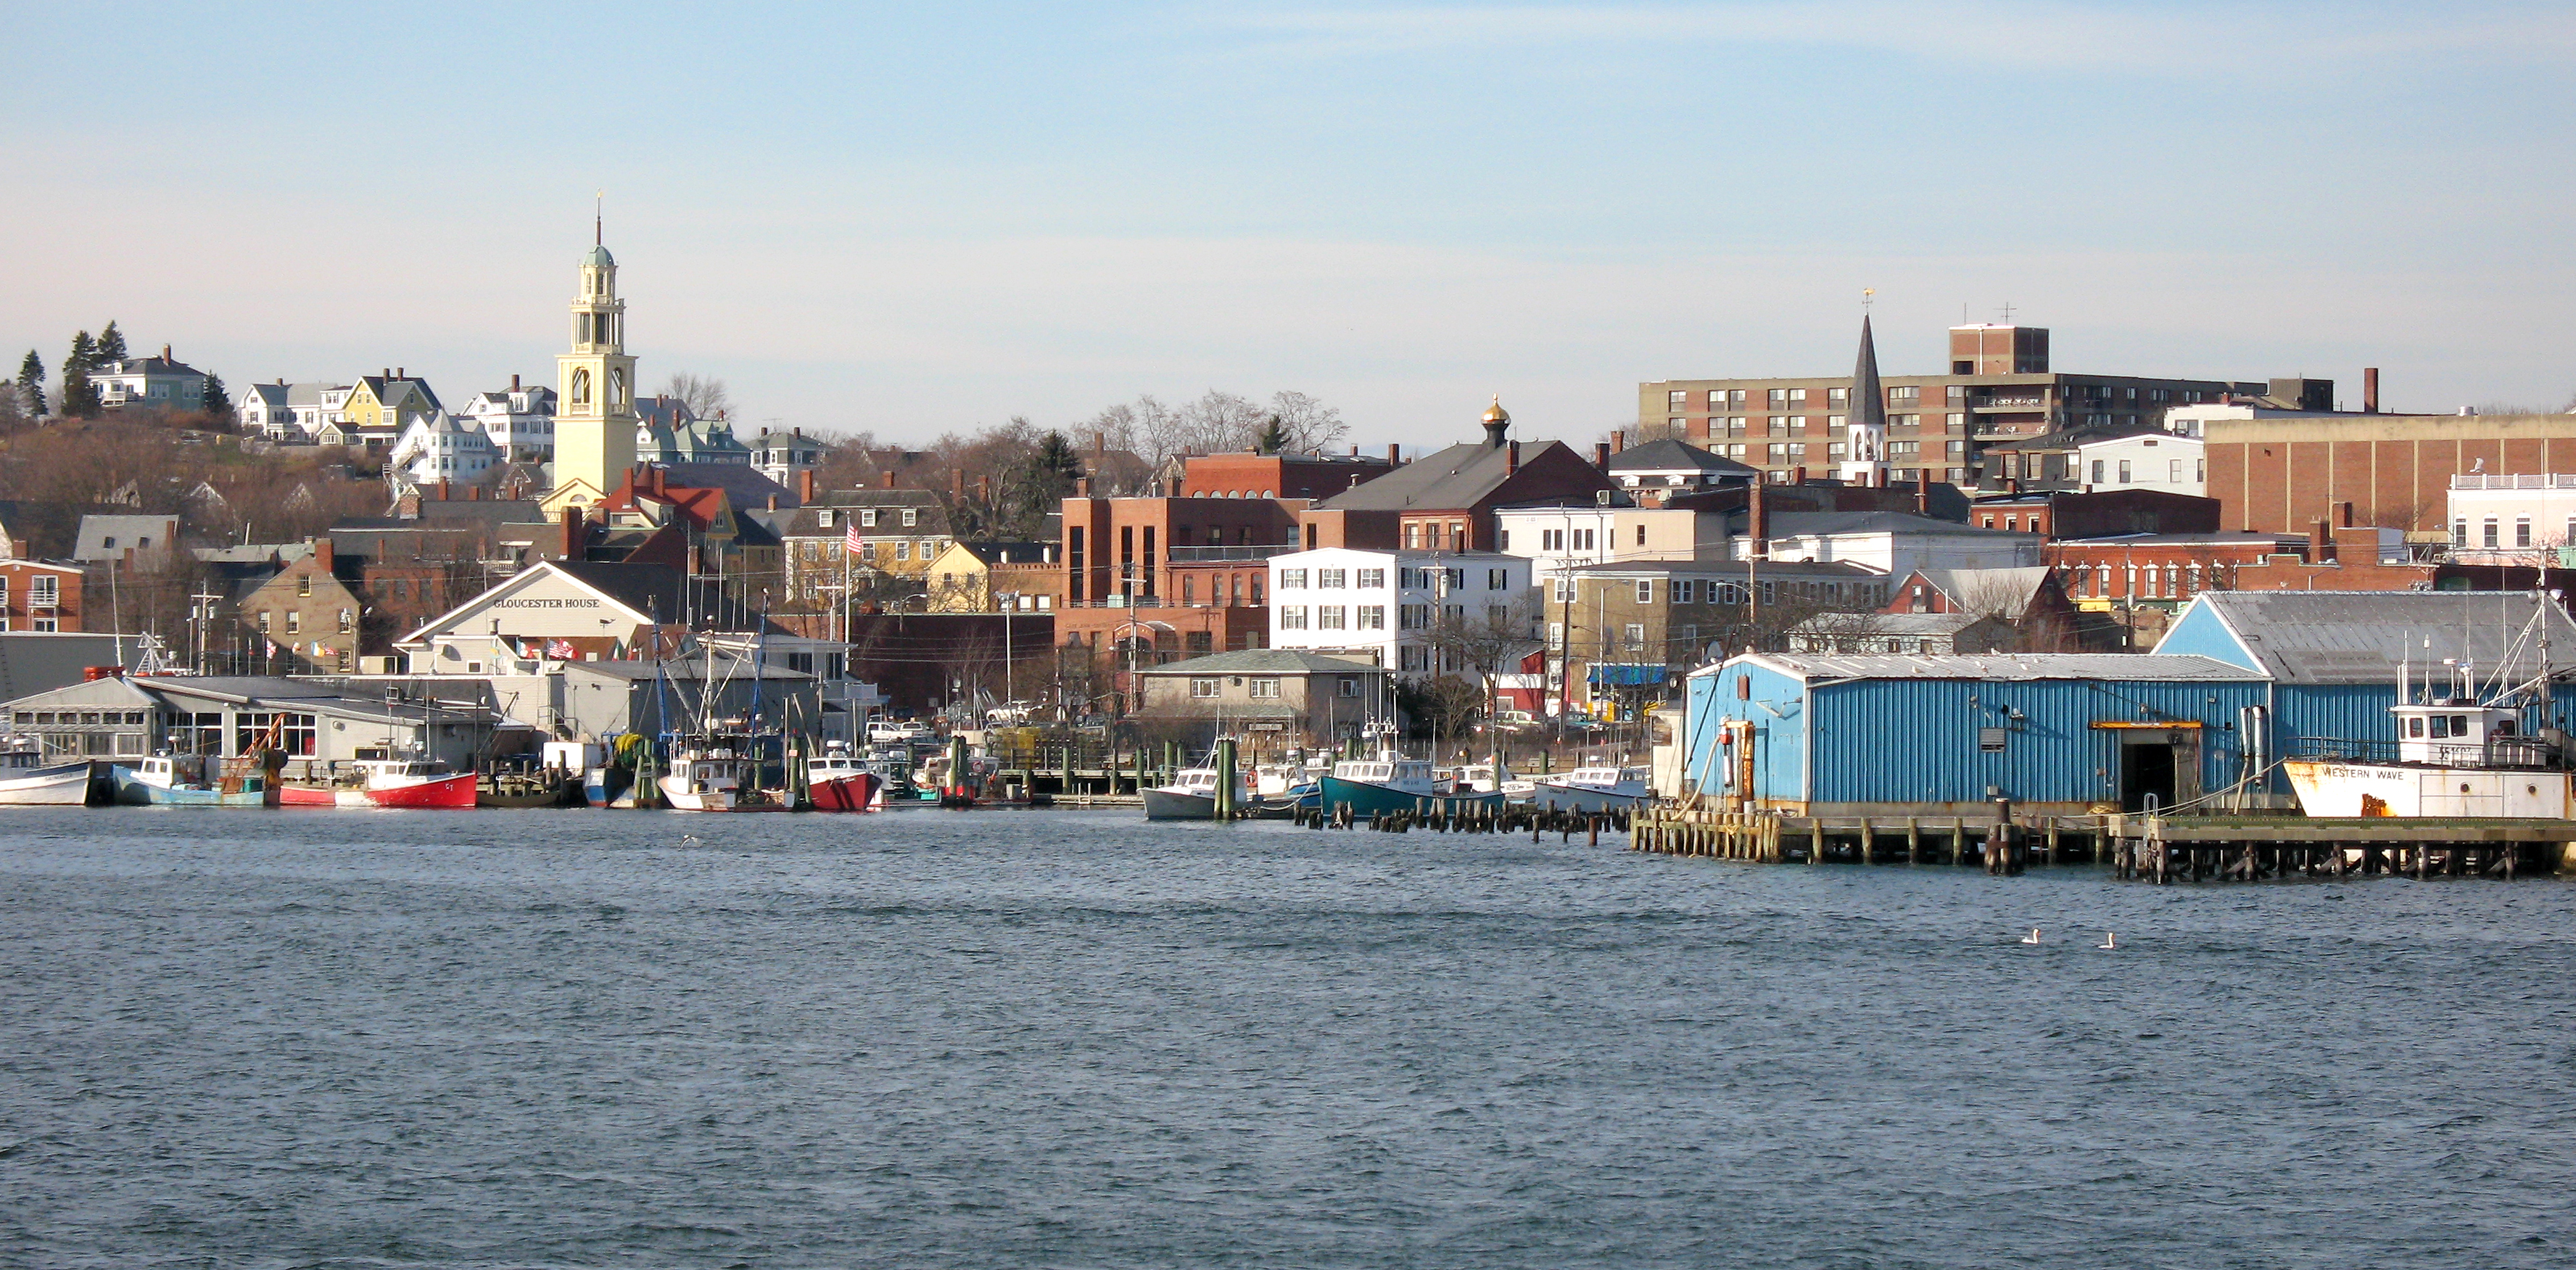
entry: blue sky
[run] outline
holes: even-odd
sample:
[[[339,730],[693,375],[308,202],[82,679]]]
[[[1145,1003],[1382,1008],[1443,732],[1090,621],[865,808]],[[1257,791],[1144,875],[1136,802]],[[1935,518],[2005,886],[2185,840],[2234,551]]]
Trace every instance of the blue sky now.
[[[1139,393],[1307,391],[1341,407],[1360,441],[1432,444],[1469,435],[1487,396],[1500,393],[1528,436],[1587,440],[1633,414],[1639,380],[1847,369],[1863,287],[1876,287],[1880,353],[1889,373],[1938,370],[1944,326],[1999,311],[2052,328],[2058,369],[2116,373],[2330,377],[2356,399],[2360,366],[2383,366],[2391,406],[2429,410],[2497,400],[2557,405],[2576,392],[2569,226],[2576,14],[2563,5],[1987,4],[605,6],[120,6],[112,44],[90,7],[17,6],[1,103],[10,186],[0,210],[12,264],[0,348],[58,361],[72,331],[117,317],[138,348],[165,344],[232,380],[342,378],[400,364],[457,399],[517,373],[547,382],[600,188],[646,384],[683,369],[727,378],[742,420],[921,439],[1018,414],[1061,425]]]

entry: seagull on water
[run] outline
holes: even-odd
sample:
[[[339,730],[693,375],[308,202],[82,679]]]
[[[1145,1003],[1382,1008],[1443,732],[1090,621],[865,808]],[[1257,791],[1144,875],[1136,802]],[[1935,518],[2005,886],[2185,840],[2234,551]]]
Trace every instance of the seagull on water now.
[[[695,847],[703,845],[703,841],[697,834],[684,834],[679,843],[684,847]]]
[[[2095,947],[2101,950],[2117,950],[2119,946],[2116,941],[2116,933],[2105,931],[2105,941]]]
[[[2029,934],[2021,939],[2020,944],[2035,945],[2042,943],[2041,932],[2039,928],[2032,928]]]

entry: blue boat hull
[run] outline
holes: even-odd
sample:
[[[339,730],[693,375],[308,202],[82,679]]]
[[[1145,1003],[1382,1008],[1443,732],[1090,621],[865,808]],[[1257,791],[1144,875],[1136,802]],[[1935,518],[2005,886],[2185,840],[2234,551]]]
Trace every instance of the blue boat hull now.
[[[1355,818],[1404,812],[1456,812],[1473,808],[1492,809],[1500,806],[1504,798],[1499,792],[1479,793],[1471,792],[1444,797],[1420,795],[1369,782],[1352,781],[1327,774],[1321,778],[1320,802],[1326,812],[1348,803]]]
[[[144,783],[128,767],[116,766],[111,769],[116,801],[123,805],[144,806],[254,807],[274,806],[275,790],[263,787],[259,781],[248,782],[248,788],[232,792],[203,788],[167,788]]]

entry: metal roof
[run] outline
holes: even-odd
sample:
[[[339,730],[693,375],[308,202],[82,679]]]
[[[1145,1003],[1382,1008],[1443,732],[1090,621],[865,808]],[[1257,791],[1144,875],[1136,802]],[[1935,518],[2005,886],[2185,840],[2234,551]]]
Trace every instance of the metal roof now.
[[[2541,671],[2537,641],[2522,642],[2535,612],[2546,612],[2553,669],[2576,668],[2576,624],[2559,605],[2526,592],[2422,591],[2320,592],[2302,591],[2206,591],[2170,627],[2165,643],[2172,643],[2193,617],[2213,618],[2277,681],[2289,683],[2394,683],[2402,662],[2411,662],[2419,676],[2448,658],[2469,657],[2483,681],[2503,669],[2510,678],[2530,678]]]
[[[1855,655],[1765,653],[1739,657],[1809,682],[1866,679],[1967,679],[1989,681],[2095,680],[2107,681],[2241,681],[2262,679],[2259,673],[2209,657],[2190,655],[2126,654]],[[1693,677],[1717,673],[1732,661],[1694,671]]]
[[[1384,673],[1384,667],[1375,664],[1285,649],[1256,649],[1214,654],[1138,670],[1138,674],[1172,676],[1238,674]]]

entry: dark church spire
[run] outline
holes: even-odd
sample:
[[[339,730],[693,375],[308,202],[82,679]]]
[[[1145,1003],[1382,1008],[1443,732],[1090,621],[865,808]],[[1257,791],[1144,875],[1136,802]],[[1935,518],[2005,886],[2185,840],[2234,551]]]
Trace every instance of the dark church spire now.
[[[1881,386],[1870,320],[1865,313],[1848,408],[1848,424],[1854,427],[1886,428],[1885,396]]]

